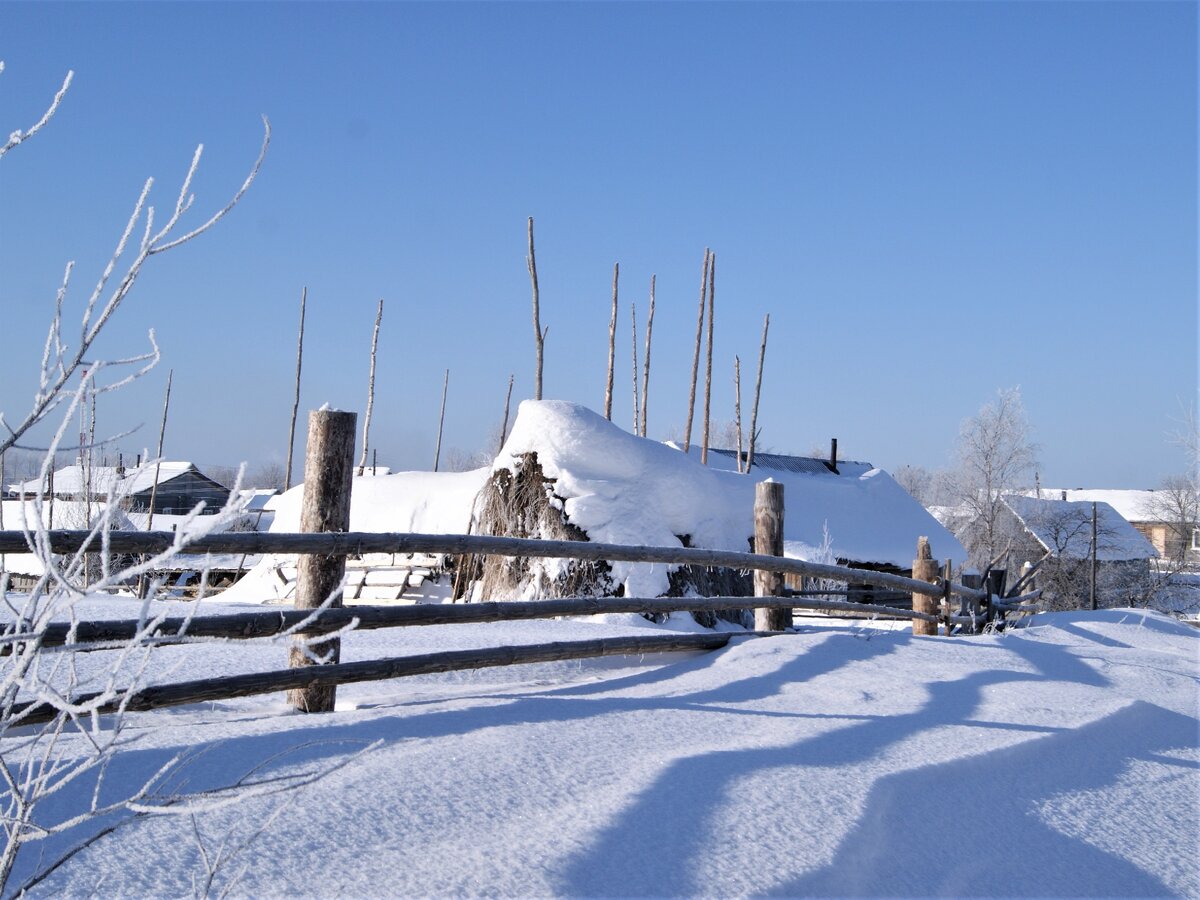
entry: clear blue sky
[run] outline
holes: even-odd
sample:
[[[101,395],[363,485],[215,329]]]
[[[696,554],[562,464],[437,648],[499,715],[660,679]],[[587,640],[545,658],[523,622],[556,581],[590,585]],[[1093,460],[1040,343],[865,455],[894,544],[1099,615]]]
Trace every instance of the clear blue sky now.
[[[1185,463],[1164,437],[1197,389],[1197,19],[1195,3],[771,4],[5,4],[0,7],[0,132],[31,124],[70,68],[77,79],[54,123],[0,165],[0,407],[13,417],[31,397],[45,323],[64,262],[77,259],[75,305],[99,272],[145,176],[155,176],[159,208],[169,207],[196,143],[205,143],[195,219],[226,202],[258,150],[261,112],[270,116],[275,136],[260,182],[216,231],[152,262],[102,347],[110,355],[138,352],[156,327],[165,361],[145,382],[100,403],[100,431],[145,425],[123,448],[154,446],[167,368],[176,372],[166,455],[207,464],[283,460],[290,412],[299,290],[308,285],[309,309],[302,405],[365,409],[369,342],[377,298],[385,298],[372,442],[383,463],[405,468],[431,466],[443,369],[451,368],[445,446],[475,450],[500,419],[508,374],[516,373],[516,398],[532,395],[533,347],[524,221],[535,216],[546,347],[546,395],[602,407],[612,262],[622,265],[616,421],[630,427],[629,301],[644,322],[650,273],[658,274],[650,411],[651,437],[683,424],[703,248],[718,252],[715,417],[731,419],[733,354],[752,372],[764,312],[773,319],[760,421],[770,448],[803,453],[837,435],[846,454],[885,466],[946,464],[960,424],[1000,388],[1020,384],[1041,452],[1044,485],[1150,487]]]

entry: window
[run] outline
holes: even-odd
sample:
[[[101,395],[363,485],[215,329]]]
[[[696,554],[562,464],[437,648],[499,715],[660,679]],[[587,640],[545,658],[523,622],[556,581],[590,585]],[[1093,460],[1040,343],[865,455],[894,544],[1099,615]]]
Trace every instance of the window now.
[[[1194,528],[1192,531],[1191,548],[1194,550],[1200,550],[1200,528]]]

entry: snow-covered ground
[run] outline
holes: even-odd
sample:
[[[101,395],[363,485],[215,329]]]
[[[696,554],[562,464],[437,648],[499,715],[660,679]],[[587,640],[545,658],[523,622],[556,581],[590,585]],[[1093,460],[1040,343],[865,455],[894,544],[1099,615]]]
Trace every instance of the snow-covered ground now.
[[[231,783],[256,767],[268,775],[328,766],[377,741],[380,745],[312,786],[198,815],[131,818],[74,856],[34,891],[38,896],[190,894],[219,846],[236,851],[265,822],[270,826],[218,868],[211,889],[241,895],[407,896],[948,895],[952,896],[1200,895],[1200,749],[1198,745],[1198,630],[1154,613],[1114,610],[1040,615],[1023,630],[979,637],[915,638],[903,626],[801,621],[798,634],[735,639],[721,652],[510,667],[342,687],[336,714],[296,716],[274,695],[132,716],[134,741],[118,758],[109,777],[132,784],[180,750],[200,751],[184,774],[190,789]],[[343,659],[663,630],[632,616],[601,619],[399,629],[349,635]],[[286,656],[282,642],[199,645],[160,651],[151,678],[183,678],[279,667]],[[98,822],[45,844],[47,860],[100,829]],[[9,888],[29,874],[41,849],[36,843],[21,860]],[[63,816],[87,791],[83,786],[45,814]],[[130,615],[133,602],[106,601],[108,615]]]

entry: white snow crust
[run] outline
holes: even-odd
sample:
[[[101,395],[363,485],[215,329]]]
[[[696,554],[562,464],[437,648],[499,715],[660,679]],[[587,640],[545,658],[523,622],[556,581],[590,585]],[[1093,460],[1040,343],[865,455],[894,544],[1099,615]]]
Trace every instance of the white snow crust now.
[[[116,824],[34,890],[41,897],[191,895],[204,852],[236,848],[274,813],[274,822],[217,873],[211,892],[239,896],[655,896],[1197,896],[1200,892],[1200,772],[1197,651],[1200,631],[1158,614],[1126,610],[1039,615],[1026,630],[968,638],[929,638],[837,620],[770,638],[737,637],[720,652],[509,667],[341,687],[334,715],[291,715],[276,695],[134,715],[134,742],[109,766],[108,790],[125,789],[181,749],[201,753],[182,775],[192,790],[230,784],[257,766],[259,777],[276,777],[338,763],[376,740],[381,745],[322,781],[281,797],[258,799],[188,817],[156,816],[87,823],[20,857],[13,885],[29,874],[43,850],[46,860]],[[670,626],[581,620],[397,629],[353,634],[344,639],[343,659],[662,631]],[[201,643],[156,651],[150,680],[175,680],[281,667],[287,652],[283,642]],[[85,600],[80,616],[137,614],[137,600]],[[90,799],[89,784],[78,784],[44,813],[64,817]],[[103,653],[80,657],[86,673],[104,667]]]

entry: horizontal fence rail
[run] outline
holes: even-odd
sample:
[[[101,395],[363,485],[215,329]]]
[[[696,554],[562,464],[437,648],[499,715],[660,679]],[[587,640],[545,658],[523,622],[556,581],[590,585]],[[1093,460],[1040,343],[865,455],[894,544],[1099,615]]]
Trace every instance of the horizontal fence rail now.
[[[756,637],[755,633],[724,633],[614,638],[432,653],[403,657],[311,666],[145,687],[106,701],[104,694],[93,693],[69,699],[78,714],[146,711],[174,706],[306,688],[471,669],[608,656],[687,651],[705,651],[723,648],[735,637]],[[10,727],[48,722],[62,712],[58,707],[36,701],[14,705],[10,718]]]
[[[238,553],[309,554],[333,556],[359,556],[370,553],[434,553],[458,555],[494,555],[518,557],[570,558],[589,561],[647,562],[754,570],[818,577],[940,597],[945,596],[947,586],[942,582],[931,583],[898,575],[744,552],[677,547],[640,547],[580,541],[552,541],[491,536],[368,532],[316,533],[227,532],[188,540],[180,547],[175,532],[109,532],[103,544],[100,535],[78,530],[53,530],[45,533],[50,549],[58,554],[86,549],[91,552],[128,553],[160,553],[178,546],[189,553]],[[0,553],[29,552],[28,536],[22,531],[4,531],[0,533]],[[948,593],[982,601],[989,597],[985,591],[950,582]]]
[[[402,606],[360,606],[307,610],[288,609],[220,615],[165,618],[152,627],[144,620],[113,620],[50,624],[36,634],[14,633],[0,637],[2,646],[35,639],[44,647],[126,642],[142,636],[155,641],[166,639],[255,639],[283,634],[302,625],[305,635],[329,634],[351,626],[357,631],[401,627],[480,623],[619,613],[660,615],[678,611],[720,611],[752,607],[787,609],[796,608],[848,612],[905,620],[917,618],[933,622],[943,622],[945,617],[880,605],[783,597],[745,597],[725,596],[676,598],[570,598],[536,601],[483,601],[457,605],[437,604]],[[980,617],[951,615],[951,622],[976,622]]]

